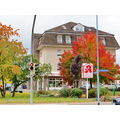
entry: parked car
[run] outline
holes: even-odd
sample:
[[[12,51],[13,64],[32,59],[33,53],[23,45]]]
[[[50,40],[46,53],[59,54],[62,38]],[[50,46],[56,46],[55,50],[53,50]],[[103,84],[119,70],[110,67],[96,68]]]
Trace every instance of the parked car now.
[[[116,84],[117,90],[118,91],[120,91],[120,84]]]
[[[22,86],[18,86],[18,87],[15,92],[23,93]],[[14,89],[14,85],[12,85],[11,87],[11,91],[12,93]]]
[[[27,85],[26,84],[22,84],[22,89],[27,89]]]
[[[79,87],[82,89],[86,89],[86,85],[85,84]],[[97,86],[93,85],[92,84],[92,88],[97,88]],[[88,84],[88,89],[90,89],[90,84]]]
[[[7,83],[6,86],[6,90],[11,91],[11,84]]]
[[[115,90],[120,91],[120,84],[111,84],[109,85],[105,84],[100,86],[103,88],[106,88],[110,90],[114,90],[117,89]]]
[[[115,105],[120,105],[120,98],[115,98],[114,100],[113,98],[112,104]]]
[[[109,84],[111,85],[105,84],[101,85],[102,88],[106,88],[110,90],[114,90],[116,87],[116,85],[114,84]]]

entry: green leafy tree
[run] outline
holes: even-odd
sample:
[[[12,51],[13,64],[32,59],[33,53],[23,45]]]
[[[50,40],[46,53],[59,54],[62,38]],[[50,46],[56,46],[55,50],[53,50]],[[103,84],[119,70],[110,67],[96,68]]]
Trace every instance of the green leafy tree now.
[[[24,58],[20,61],[17,63],[15,64],[20,67],[21,71],[21,73],[19,76],[18,74],[14,75],[14,77],[12,79],[12,83],[14,87],[12,93],[12,97],[16,96],[15,95],[15,92],[17,88],[21,85],[25,83],[29,80],[30,70],[29,69],[30,55],[26,55],[28,56],[24,56]]]
[[[12,97],[16,96],[15,95],[15,92],[18,87],[23,84],[30,80],[30,71],[29,67],[30,61],[30,55],[26,55],[28,56],[24,56],[24,58],[20,61],[17,63],[15,64],[21,68],[21,74],[19,75],[14,75],[13,80],[12,78],[12,83],[14,86],[13,92],[12,93]],[[48,75],[51,71],[51,65],[49,64],[40,64],[38,60],[37,59],[33,57],[33,62],[37,65],[35,69],[35,73],[33,77],[34,82],[36,80],[37,80],[41,82],[42,82],[43,76],[48,76]]]

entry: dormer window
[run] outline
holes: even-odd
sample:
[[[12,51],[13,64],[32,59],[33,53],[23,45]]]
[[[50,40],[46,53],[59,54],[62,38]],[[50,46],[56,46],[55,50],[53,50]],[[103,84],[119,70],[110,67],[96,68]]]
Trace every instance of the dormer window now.
[[[62,35],[57,35],[57,43],[62,43]]]
[[[67,44],[71,44],[71,37],[69,36],[65,36],[65,39]]]
[[[88,31],[92,31],[93,30],[89,28]]]
[[[62,26],[63,29],[67,29],[66,26]]]
[[[80,24],[79,24],[73,27],[74,32],[75,31],[84,32],[84,26]]]

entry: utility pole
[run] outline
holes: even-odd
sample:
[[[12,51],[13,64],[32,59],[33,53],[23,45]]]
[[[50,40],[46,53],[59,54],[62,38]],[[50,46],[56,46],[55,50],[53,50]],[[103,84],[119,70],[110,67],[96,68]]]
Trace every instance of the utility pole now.
[[[98,35],[98,15],[96,15],[96,47],[97,61],[97,95],[98,105],[100,105],[100,86],[99,73],[99,48]]]
[[[33,37],[34,31],[35,22],[36,18],[36,15],[34,15],[34,17],[32,29],[31,42],[31,52],[30,63],[33,63],[33,59],[32,59],[34,51],[32,50],[34,50],[33,47],[34,47],[33,44],[34,42],[33,41],[34,35]],[[33,102],[33,72],[34,71],[30,70],[30,104],[34,103]]]

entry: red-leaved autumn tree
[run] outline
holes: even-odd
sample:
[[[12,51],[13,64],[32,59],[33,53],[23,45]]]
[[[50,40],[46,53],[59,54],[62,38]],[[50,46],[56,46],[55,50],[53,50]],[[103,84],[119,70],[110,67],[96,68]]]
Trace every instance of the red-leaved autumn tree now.
[[[94,67],[94,71],[96,71],[96,37],[95,33],[90,32],[86,34],[85,34],[74,41],[72,46],[71,51],[67,51],[63,53],[62,58],[60,58],[61,67],[60,74],[61,74],[63,78],[65,83],[68,83],[68,85],[72,85],[74,81],[74,78],[72,72],[71,74],[70,67],[72,62],[77,55],[83,56],[82,57],[84,62],[93,63]],[[104,45],[100,39],[99,37],[99,49],[100,65],[100,69],[107,69],[110,71],[108,72],[101,72],[100,75],[100,82],[103,83],[101,82],[109,83],[111,81],[115,80],[115,75],[119,74],[119,70],[118,72],[119,67],[116,63],[115,65],[115,56],[114,56],[108,51],[106,49]],[[96,76],[95,74],[93,79],[89,79],[93,82],[96,82]]]

